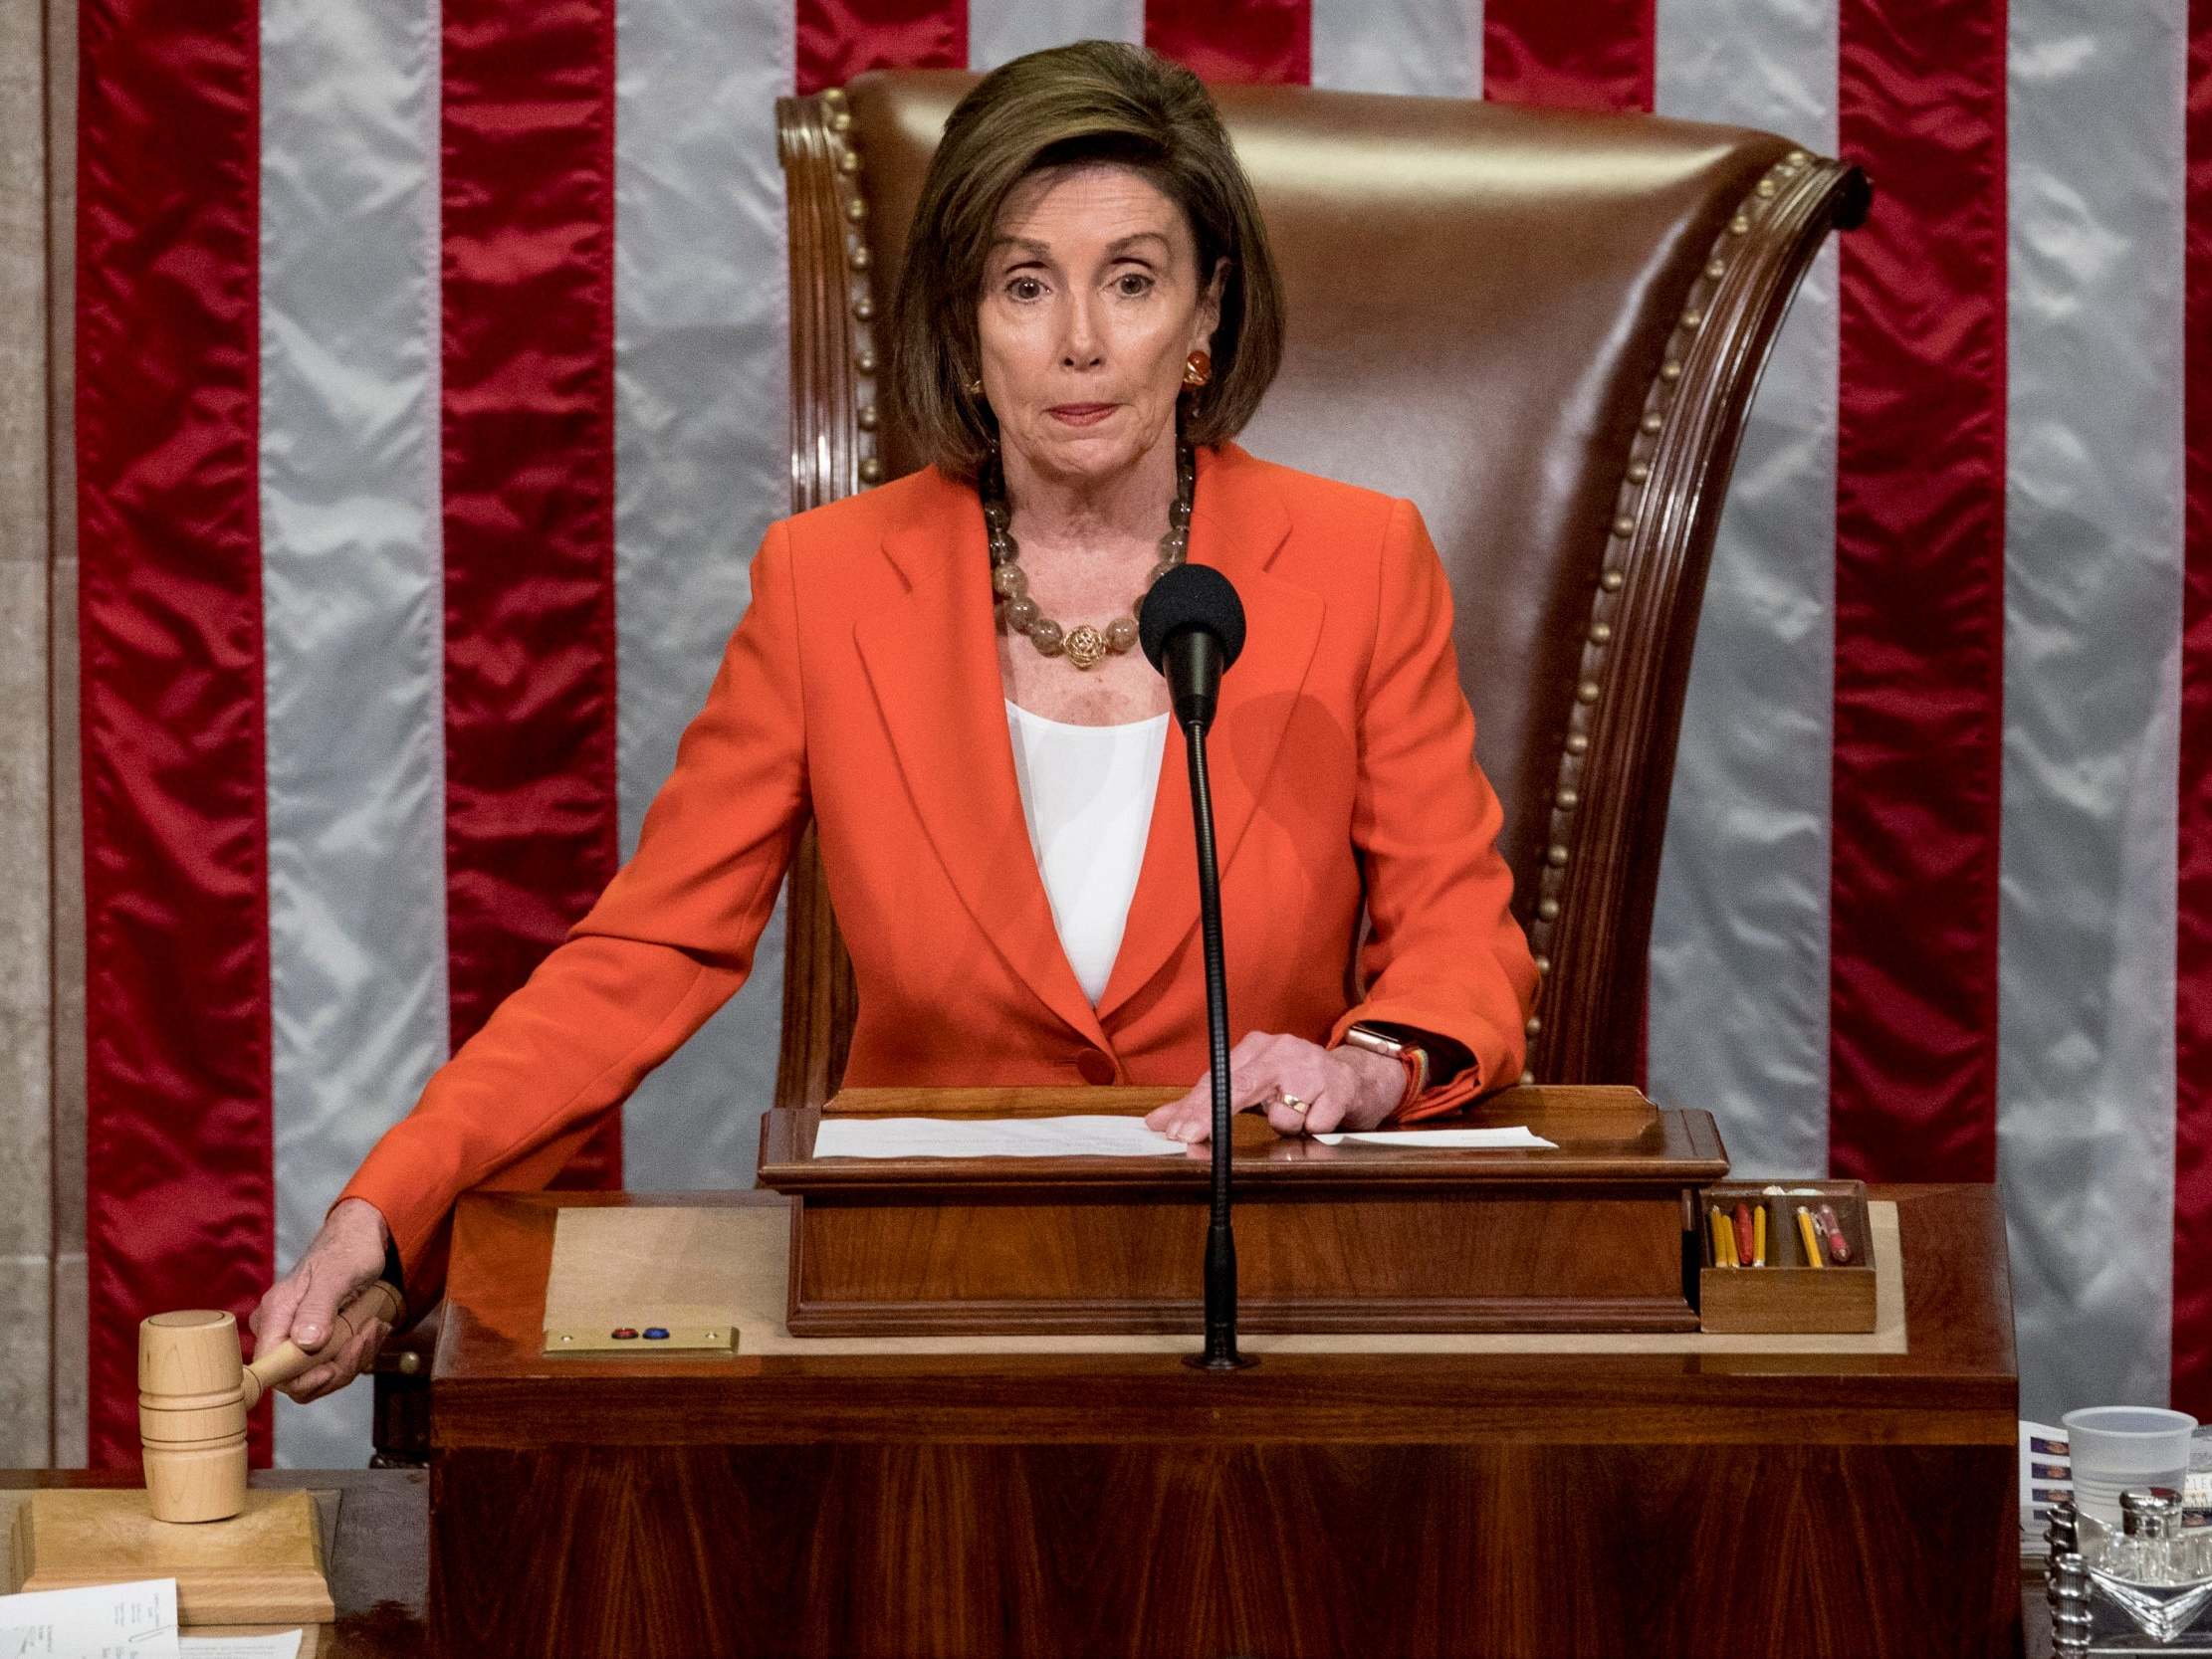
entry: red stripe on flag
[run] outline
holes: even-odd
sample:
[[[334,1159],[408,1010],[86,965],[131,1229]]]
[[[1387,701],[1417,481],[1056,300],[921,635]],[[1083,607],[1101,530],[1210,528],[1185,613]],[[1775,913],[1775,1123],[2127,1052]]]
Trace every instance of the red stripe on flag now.
[[[2006,10],[1971,0],[1846,0],[1840,11],[1840,149],[1871,173],[1877,200],[1871,223],[1842,241],[1832,863],[1831,1159],[1838,1172],[1869,1177],[1989,1181],[1995,1168],[1999,820],[2001,783],[2006,338]]]
[[[452,1040],[465,1041],[594,900],[618,863],[613,546],[613,156],[615,49],[613,0],[559,0],[519,8],[484,0],[447,0],[443,26],[443,439],[448,928]],[[620,1182],[619,1121],[612,1114],[568,1169],[569,1179]]]
[[[258,497],[258,8],[236,0],[177,10],[88,0],[80,16],[77,327],[84,849],[87,913],[87,1214],[91,1462],[116,1467],[137,1462],[135,1328],[146,1314],[191,1307],[249,1313],[273,1275],[269,997]],[[271,1417],[263,1406],[249,1427],[254,1459],[268,1461]]]
[[[1654,99],[1655,0],[1487,0],[1483,10],[1483,95],[1485,99],[1543,105],[1651,110]]]
[[[2190,0],[2188,52],[2184,380],[2185,480],[2185,566],[2178,821],[2175,1199],[2171,1374],[2173,1405],[2212,1421],[2212,0]]]
[[[1148,47],[1181,63],[1207,82],[1305,85],[1311,78],[1310,9],[1307,0],[1249,0],[1234,7],[1198,7],[1167,0],[1146,0],[1144,30]]]
[[[876,68],[966,68],[969,28],[967,0],[798,0],[795,9],[795,83],[801,96],[839,85],[866,70]]]

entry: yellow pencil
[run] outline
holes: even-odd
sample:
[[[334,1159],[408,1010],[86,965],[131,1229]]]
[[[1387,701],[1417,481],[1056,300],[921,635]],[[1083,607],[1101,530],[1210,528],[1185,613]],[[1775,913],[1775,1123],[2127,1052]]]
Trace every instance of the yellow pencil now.
[[[1808,1265],[1815,1269],[1822,1269],[1826,1266],[1816,1234],[1812,1216],[1807,1206],[1799,1205],[1795,1211]]]
[[[1753,1213],[1754,1235],[1754,1253],[1753,1266],[1763,1268],[1767,1263],[1767,1207],[1762,1203],[1755,1208]]]
[[[1735,1269],[1738,1265],[1734,1244],[1732,1223],[1717,1205],[1710,1209],[1710,1222],[1714,1243],[1715,1266]]]

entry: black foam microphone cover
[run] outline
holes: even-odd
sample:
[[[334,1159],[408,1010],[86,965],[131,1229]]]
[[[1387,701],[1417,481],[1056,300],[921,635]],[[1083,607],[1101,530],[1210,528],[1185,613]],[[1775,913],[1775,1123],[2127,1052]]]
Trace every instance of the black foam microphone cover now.
[[[1234,664],[1245,640],[1244,610],[1232,584],[1217,568],[1183,563],[1160,578],[1145,595],[1139,617],[1140,642],[1147,657],[1156,669],[1166,674],[1165,655],[1170,637],[1189,628],[1211,634],[1218,643],[1222,670]]]

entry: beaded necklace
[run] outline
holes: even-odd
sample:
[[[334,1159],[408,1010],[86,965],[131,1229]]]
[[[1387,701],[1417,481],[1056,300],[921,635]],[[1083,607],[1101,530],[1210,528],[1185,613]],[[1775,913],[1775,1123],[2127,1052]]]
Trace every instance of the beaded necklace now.
[[[1076,669],[1087,671],[1110,654],[1125,654],[1138,640],[1137,614],[1143,603],[1142,593],[1129,609],[1101,627],[1085,623],[1070,629],[1043,615],[1029,594],[1026,575],[1018,566],[1018,545],[1010,530],[1010,515],[998,451],[995,443],[978,480],[987,531],[997,628],[1024,634],[1041,656],[1064,656]],[[1147,576],[1146,589],[1187,558],[1189,524],[1195,489],[1195,453],[1190,443],[1179,440],[1176,463],[1176,495],[1170,509],[1170,526],[1157,545],[1160,557]]]

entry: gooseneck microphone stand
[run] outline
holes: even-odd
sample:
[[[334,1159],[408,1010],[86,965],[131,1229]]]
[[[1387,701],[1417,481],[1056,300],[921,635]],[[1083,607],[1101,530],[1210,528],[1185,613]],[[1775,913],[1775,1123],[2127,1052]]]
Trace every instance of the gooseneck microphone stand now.
[[[1212,1113],[1211,1163],[1211,1213],[1205,1260],[1205,1337],[1203,1352],[1187,1356],[1187,1363],[1208,1370],[1232,1370],[1257,1362],[1239,1355],[1236,1341],[1237,1279],[1230,1202],[1231,1087],[1224,958],[1219,903],[1217,852],[1206,747],[1206,723],[1193,719],[1185,727],[1197,846],[1203,947],[1210,1034]]]

